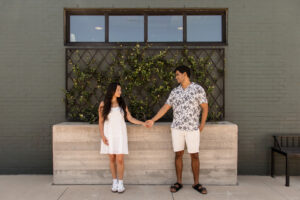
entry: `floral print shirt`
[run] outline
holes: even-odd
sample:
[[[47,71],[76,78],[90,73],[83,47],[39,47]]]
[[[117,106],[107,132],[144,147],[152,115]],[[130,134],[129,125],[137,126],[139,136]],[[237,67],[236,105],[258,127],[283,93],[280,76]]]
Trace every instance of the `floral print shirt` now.
[[[198,84],[192,82],[187,88],[183,89],[181,85],[180,85],[172,90],[166,102],[166,104],[170,105],[173,109],[173,121],[171,127],[177,129],[187,131],[191,131],[198,130],[199,126],[199,120],[201,109],[200,104],[207,103],[206,93],[202,87]]]

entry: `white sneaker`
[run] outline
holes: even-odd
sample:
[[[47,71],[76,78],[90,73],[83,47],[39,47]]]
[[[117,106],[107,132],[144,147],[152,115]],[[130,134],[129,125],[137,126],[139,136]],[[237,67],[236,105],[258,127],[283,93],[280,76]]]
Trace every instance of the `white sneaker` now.
[[[111,188],[112,192],[117,192],[118,190],[118,184],[117,183],[113,183],[112,186],[112,190]]]
[[[123,193],[125,190],[125,188],[123,184],[118,184],[118,193]]]

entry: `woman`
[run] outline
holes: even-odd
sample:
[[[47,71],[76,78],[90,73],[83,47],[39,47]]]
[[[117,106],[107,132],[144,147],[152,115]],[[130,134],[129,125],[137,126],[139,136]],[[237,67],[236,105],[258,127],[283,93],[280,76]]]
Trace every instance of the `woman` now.
[[[117,192],[121,193],[125,191],[125,188],[123,184],[124,162],[124,154],[128,154],[128,144],[126,123],[125,122],[125,118],[132,123],[141,125],[146,126],[144,122],[138,120],[132,117],[126,105],[124,100],[121,96],[121,87],[119,83],[111,83],[108,87],[105,97],[104,102],[102,101],[99,106],[99,127],[101,138],[101,149],[100,154],[109,154],[110,164],[110,168],[113,180],[112,188],[112,192]]]

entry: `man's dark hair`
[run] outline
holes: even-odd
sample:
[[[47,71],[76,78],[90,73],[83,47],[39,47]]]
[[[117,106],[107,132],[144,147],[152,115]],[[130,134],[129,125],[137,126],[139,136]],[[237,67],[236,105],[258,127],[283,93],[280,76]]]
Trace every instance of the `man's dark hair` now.
[[[176,74],[176,71],[180,71],[178,72],[182,73],[186,72],[187,75],[190,79],[191,71],[190,73],[190,68],[184,65],[180,65],[182,66],[178,66],[174,71]]]

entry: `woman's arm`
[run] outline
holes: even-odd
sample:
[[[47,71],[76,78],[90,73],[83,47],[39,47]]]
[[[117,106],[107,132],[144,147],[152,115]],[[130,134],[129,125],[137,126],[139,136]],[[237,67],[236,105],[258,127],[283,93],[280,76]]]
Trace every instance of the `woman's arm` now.
[[[126,107],[127,117],[128,121],[134,124],[146,126],[145,122],[140,121],[136,119],[133,117],[132,116],[128,109],[128,107]]]
[[[106,137],[104,135],[104,120],[102,115],[104,104],[104,102],[102,101],[99,106],[98,110],[99,118],[99,129],[100,135],[103,141],[106,145],[108,145],[108,141]]]

